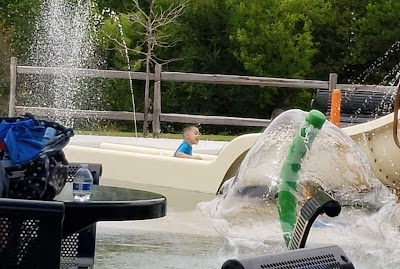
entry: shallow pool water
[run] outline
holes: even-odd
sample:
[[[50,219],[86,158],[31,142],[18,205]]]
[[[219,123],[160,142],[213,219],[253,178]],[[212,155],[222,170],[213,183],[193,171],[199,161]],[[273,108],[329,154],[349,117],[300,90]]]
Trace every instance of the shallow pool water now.
[[[161,219],[132,222],[110,222],[98,224],[95,269],[116,268],[123,269],[134,268],[153,269],[157,268],[174,269],[192,268],[211,269],[221,268],[224,261],[230,258],[237,258],[274,253],[285,250],[283,239],[276,216],[266,216],[265,222],[255,227],[233,227],[222,236],[215,231],[221,228],[221,224],[201,215],[197,210],[182,212],[171,212],[168,216]],[[394,205],[375,213],[345,209],[339,217],[335,218],[319,217],[310,232],[306,247],[312,247],[321,244],[335,244],[340,246],[358,269],[395,268],[400,268],[400,252],[398,248],[400,241],[400,231],[393,225],[397,220],[398,205]]]
[[[177,269],[192,268],[219,268],[224,259],[218,255],[219,250],[223,244],[223,239],[218,237],[213,237],[152,231],[133,230],[128,234],[119,234],[99,233],[97,241],[96,268],[140,268],[144,269],[163,268],[173,268]]]

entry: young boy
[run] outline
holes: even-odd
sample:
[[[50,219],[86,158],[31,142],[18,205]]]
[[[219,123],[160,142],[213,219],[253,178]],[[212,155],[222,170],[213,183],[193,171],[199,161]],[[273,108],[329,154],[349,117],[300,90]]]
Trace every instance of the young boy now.
[[[174,154],[175,157],[183,158],[200,159],[202,158],[198,156],[192,156],[192,147],[194,144],[198,144],[200,137],[200,133],[198,128],[194,126],[189,126],[183,129],[183,138],[184,140],[180,145]]]

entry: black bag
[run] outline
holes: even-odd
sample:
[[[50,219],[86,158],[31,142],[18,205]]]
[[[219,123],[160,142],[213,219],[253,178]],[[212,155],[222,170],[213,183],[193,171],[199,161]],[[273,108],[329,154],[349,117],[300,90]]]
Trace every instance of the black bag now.
[[[64,186],[67,178],[68,167],[68,163],[62,150],[68,143],[70,139],[74,134],[73,130],[65,127],[55,122],[43,120],[34,119],[32,115],[26,113],[25,117],[12,117],[0,118],[0,122],[3,121],[10,123],[27,120],[34,120],[35,125],[54,128],[56,132],[51,142],[44,146],[39,155],[23,164],[5,167],[4,168],[8,182],[8,192],[7,196],[10,198],[25,199],[32,199],[51,200],[60,193]],[[0,150],[0,160],[4,160],[8,155],[7,150]]]

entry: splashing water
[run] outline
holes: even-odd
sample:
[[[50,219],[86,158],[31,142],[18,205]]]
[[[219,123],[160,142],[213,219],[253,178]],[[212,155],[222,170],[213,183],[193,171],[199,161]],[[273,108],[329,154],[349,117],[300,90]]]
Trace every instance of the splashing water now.
[[[379,57],[374,63],[361,74],[357,77],[357,81],[361,82],[359,83],[364,83],[369,76],[379,67],[383,65],[389,58],[390,54],[396,52],[400,50],[400,42],[398,41],[396,41],[387,49],[383,56]],[[385,80],[389,77],[387,76],[389,75],[385,76]]]
[[[41,6],[41,12],[36,24],[28,61],[28,65],[47,67],[80,68],[95,68],[100,64],[100,60],[96,56],[95,41],[96,33],[92,19],[92,1],[84,0],[71,1],[65,0],[45,0]],[[63,109],[95,109],[100,99],[100,93],[101,87],[94,85],[93,80],[81,77],[77,77],[65,70],[63,73],[49,76],[35,75],[30,77],[30,81],[29,90],[21,95],[25,106],[49,107]],[[55,118],[64,124],[73,127],[73,121],[70,117],[64,118],[60,115],[56,114]]]
[[[343,205],[342,213],[337,218],[319,217],[310,234],[308,244],[336,244],[341,246],[355,264],[363,265],[358,268],[393,268],[400,265],[400,259],[388,258],[386,253],[393,253],[400,241],[398,226],[400,222],[400,207],[396,202],[396,198],[373,174],[366,155],[351,138],[330,122],[326,122],[303,160],[297,184],[297,192],[298,210],[314,190],[323,190],[329,193]],[[261,248],[267,251],[286,250],[278,218],[278,212],[275,200],[280,180],[280,169],[294,137],[304,122],[307,113],[300,110],[289,110],[278,116],[268,127],[256,142],[244,159],[236,176],[225,184],[223,194],[211,201],[200,203],[197,208],[205,215],[210,217],[217,232],[227,239],[230,247],[235,249],[233,256],[243,255],[242,249],[254,248],[258,253]]]
[[[118,42],[123,48],[127,64],[127,69],[129,72],[129,84],[131,96],[132,104],[133,117],[134,123],[135,135],[136,139],[138,135],[137,132],[136,108],[133,81],[131,74],[132,68],[130,61],[129,53],[127,44],[125,39],[123,27],[121,23],[120,18],[114,10],[113,12],[110,8],[105,8],[102,12],[101,18],[104,20],[104,16],[107,15],[117,24],[121,40],[121,42]]]
[[[367,95],[363,103],[351,117],[350,119],[357,118],[363,114],[367,116],[366,109],[368,107],[370,107],[369,103],[374,104],[373,99],[381,98],[380,103],[376,105],[373,112],[368,116],[376,118],[380,115],[390,113],[393,109],[393,104],[395,96],[396,90],[392,87],[398,85],[400,81],[400,63],[398,63],[387,73],[379,84],[380,85],[390,85],[385,89],[383,91],[383,97],[376,96],[376,92],[374,91]],[[355,81],[352,81],[352,83],[356,83],[364,84],[368,77],[377,72],[377,69],[381,67],[390,60],[392,54],[397,53],[400,49],[400,42],[396,41],[386,50],[384,54],[372,63],[370,67],[369,67],[357,77]],[[353,97],[357,100],[357,95],[353,95],[357,92],[357,84],[353,84],[353,90],[349,92],[345,92],[342,103],[352,102],[351,101]]]

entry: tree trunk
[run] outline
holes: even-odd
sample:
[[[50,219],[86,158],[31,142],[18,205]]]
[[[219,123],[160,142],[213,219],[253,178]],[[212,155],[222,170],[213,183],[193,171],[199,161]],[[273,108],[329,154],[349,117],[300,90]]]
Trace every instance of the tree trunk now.
[[[150,72],[150,63],[152,51],[153,33],[152,21],[153,19],[153,12],[154,0],[151,0],[150,5],[149,14],[147,24],[147,43],[146,64],[146,77],[145,86],[144,107],[144,112],[143,133],[144,137],[148,137],[148,122],[149,102],[149,96],[150,78],[149,80]]]
[[[151,55],[147,54],[146,61],[146,74],[145,87],[144,106],[144,116],[143,129],[143,133],[144,137],[147,137],[148,135],[148,119],[149,99],[149,93],[150,81],[149,77],[150,73],[150,56]]]

